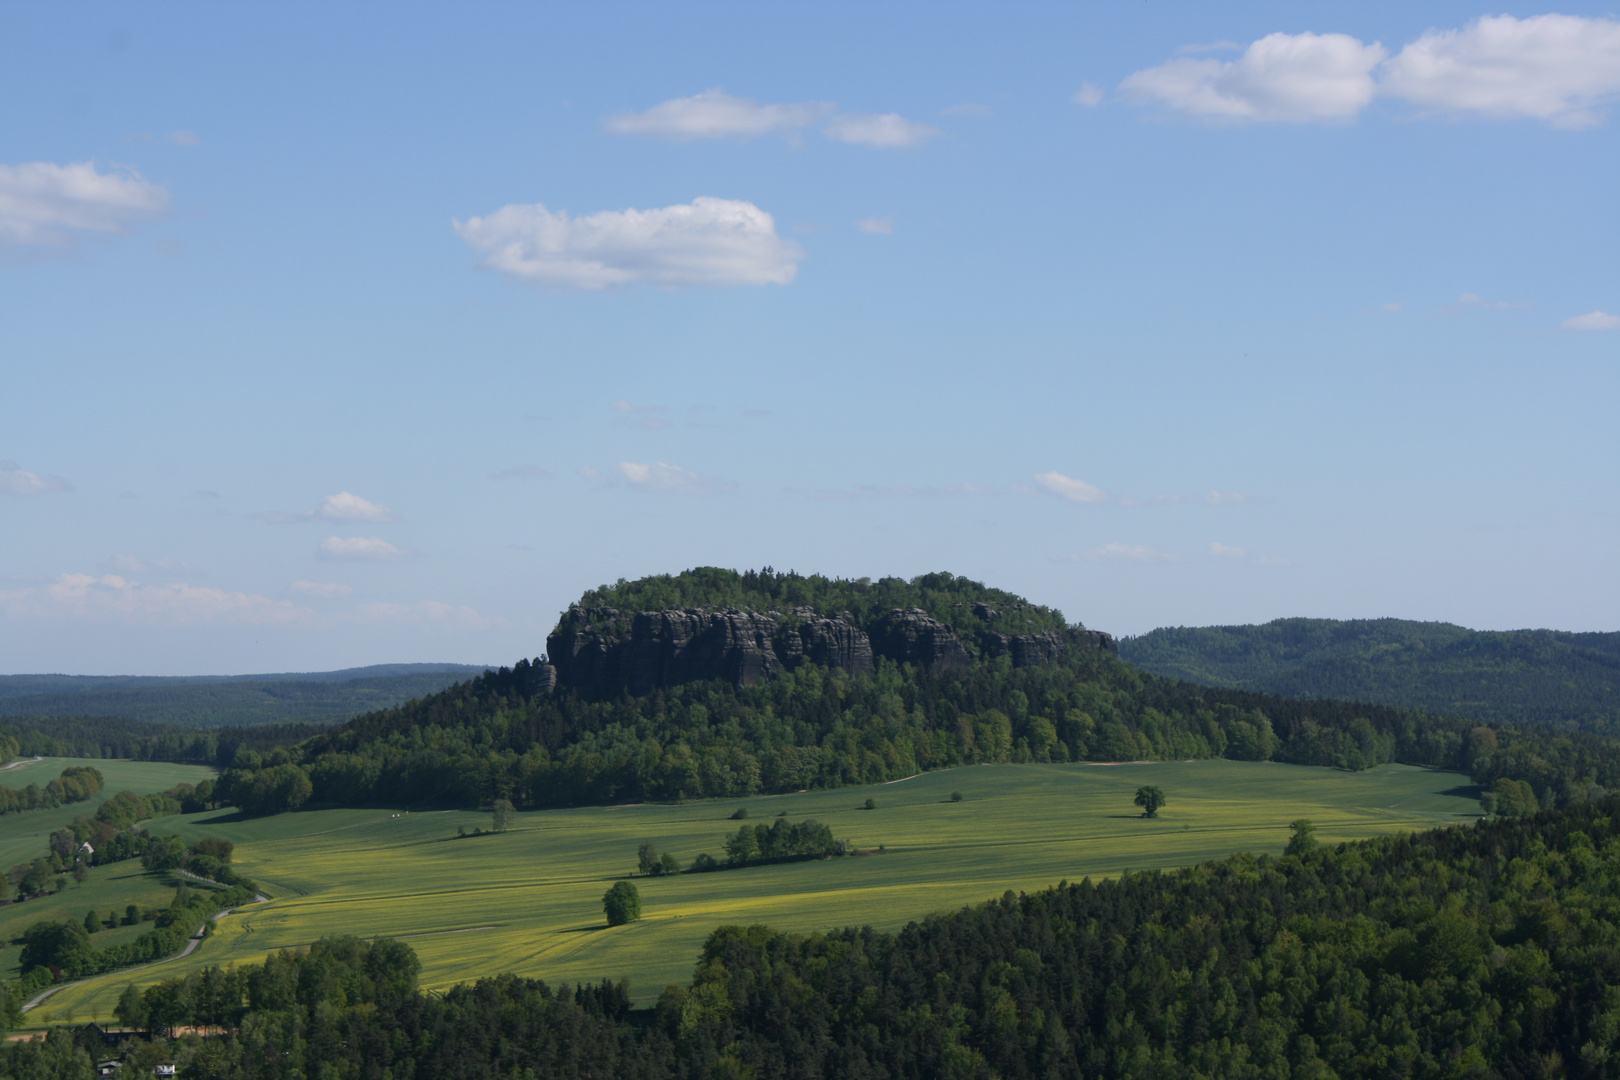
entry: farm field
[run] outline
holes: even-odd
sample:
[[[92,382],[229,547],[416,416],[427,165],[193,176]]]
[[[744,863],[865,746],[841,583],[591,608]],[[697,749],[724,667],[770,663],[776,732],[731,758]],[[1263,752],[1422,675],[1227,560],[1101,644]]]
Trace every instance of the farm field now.
[[[221,920],[213,937],[190,957],[128,977],[112,976],[64,991],[27,1017],[33,1025],[110,1016],[124,984],[151,982],[211,965],[258,961],[270,950],[300,946],[330,934],[406,937],[423,959],[422,985],[432,989],[506,970],[559,982],[628,977],[637,1002],[649,1003],[667,983],[686,983],[702,941],[718,924],[762,922],[800,932],[861,923],[890,930],[934,911],[980,902],[1009,889],[1029,891],[1067,879],[1189,864],[1242,851],[1281,852],[1291,819],[1311,818],[1325,843],[1470,821],[1480,813],[1476,800],[1447,792],[1469,782],[1459,775],[1393,765],[1353,774],[1318,768],[1216,760],[1178,763],[980,766],[932,773],[885,785],[680,805],[646,805],[523,813],[509,833],[457,839],[457,827],[489,826],[489,814],[455,811],[397,814],[387,810],[325,810],[244,821],[228,810],[150,822],[153,832],[226,838],[236,843],[236,865],[274,898]],[[635,869],[637,844],[646,840],[688,863],[701,851],[722,857],[723,836],[737,827],[728,815],[744,806],[752,823],[815,817],[861,847],[886,846],[885,854],[635,881],[642,895],[643,921],[609,930],[600,911],[603,891]],[[1158,784],[1170,800],[1157,821],[1138,818],[1130,799],[1140,784]]]
[[[217,776],[216,769],[200,766],[112,759],[47,757],[36,760],[24,758],[13,766],[0,771],[0,785],[23,788],[32,783],[43,786],[70,766],[90,766],[99,770],[106,781],[102,791],[90,800],[51,809],[28,811],[0,816],[0,870],[48,854],[48,835],[80,816],[93,816],[100,803],[126,789],[141,794],[164,790],[183,782],[194,784]]]

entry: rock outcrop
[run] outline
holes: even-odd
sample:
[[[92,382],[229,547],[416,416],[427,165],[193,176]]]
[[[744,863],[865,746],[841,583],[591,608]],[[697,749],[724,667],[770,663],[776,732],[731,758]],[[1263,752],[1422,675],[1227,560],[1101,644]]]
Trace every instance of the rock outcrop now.
[[[586,609],[576,605],[566,612],[547,641],[549,665],[537,662],[519,677],[536,692],[549,693],[554,686],[568,687],[595,699],[627,692],[634,695],[688,682],[719,679],[740,687],[752,685],[807,662],[859,674],[872,672],[877,656],[935,671],[966,668],[975,655],[951,627],[919,608],[895,609],[874,624],[870,636],[846,613],[832,618],[807,607],[793,610],[790,618],[779,613],[689,608],[623,613],[611,608]],[[1028,635],[982,634],[975,649],[985,657],[1009,656],[1018,668],[1053,662],[1069,647],[1115,652],[1113,638],[1101,632],[1072,629],[1066,633],[1050,630]]]
[[[952,670],[964,667],[970,662],[969,654],[954,631],[919,608],[895,609],[874,627],[873,646],[877,654],[896,661],[909,663],[932,670]]]
[[[559,683],[598,698],[625,691],[638,696],[654,688],[719,678],[738,686],[751,685],[806,661],[859,674],[873,670],[873,651],[867,635],[847,620],[815,616],[786,627],[768,613],[679,609],[643,612],[626,617],[611,609],[583,609],[576,606],[566,613],[547,640],[548,658],[557,670]]]

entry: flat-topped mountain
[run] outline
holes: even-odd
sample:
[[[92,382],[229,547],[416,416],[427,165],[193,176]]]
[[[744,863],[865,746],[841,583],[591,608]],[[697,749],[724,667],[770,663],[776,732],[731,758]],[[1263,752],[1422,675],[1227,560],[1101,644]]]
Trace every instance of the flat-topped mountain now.
[[[1112,636],[1066,624],[1059,612],[950,574],[928,575],[909,582],[897,579],[847,581],[762,571],[744,573],[704,567],[682,574],[594,589],[563,614],[547,641],[547,664],[529,665],[535,686],[563,685],[591,697],[645,693],[653,689],[715,678],[746,687],[808,662],[858,675],[871,672],[878,657],[936,672],[963,668],[974,660],[1008,656],[1015,668],[1050,662],[1068,648],[1113,651]],[[636,608],[650,601],[664,601],[658,609]]]

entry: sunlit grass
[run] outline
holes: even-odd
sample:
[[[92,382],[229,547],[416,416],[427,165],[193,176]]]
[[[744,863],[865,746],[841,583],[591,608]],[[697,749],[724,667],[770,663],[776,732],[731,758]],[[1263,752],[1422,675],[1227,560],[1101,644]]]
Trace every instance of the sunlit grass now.
[[[36,1023],[109,1016],[123,985],[177,975],[206,965],[258,961],[270,950],[300,946],[330,934],[407,936],[423,961],[423,985],[437,988],[504,970],[566,983],[628,976],[637,999],[647,1002],[667,983],[687,981],[704,938],[720,924],[764,922],[796,932],[863,924],[893,929],[928,913],[980,902],[1009,889],[1029,891],[1069,879],[1188,864],[1241,851],[1280,852],[1294,818],[1311,818],[1325,843],[1466,821],[1478,814],[1477,801],[1440,793],[1467,779],[1410,767],[1387,766],[1357,774],[1275,764],[1205,761],[1113,766],[981,766],[923,775],[895,784],[723,802],[526,812],[508,833],[456,839],[457,828],[488,827],[490,815],[468,812],[394,814],[386,810],[327,810],[242,821],[231,811],[153,821],[153,832],[221,836],[237,843],[237,865],[275,898],[223,920],[214,937],[185,961],[64,991],[29,1018]],[[702,850],[719,857],[739,806],[757,823],[781,813],[826,821],[837,835],[884,854],[636,881],[642,896],[643,922],[607,929],[600,899],[611,883],[635,870],[637,844],[646,840],[688,862]],[[1157,820],[1139,819],[1130,799],[1140,784],[1158,784],[1170,799]]]

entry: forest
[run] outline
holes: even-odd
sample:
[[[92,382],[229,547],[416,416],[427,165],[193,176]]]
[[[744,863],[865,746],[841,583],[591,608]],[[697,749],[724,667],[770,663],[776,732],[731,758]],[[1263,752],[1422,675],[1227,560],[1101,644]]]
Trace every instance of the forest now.
[[[1544,630],[1476,631],[1445,623],[1384,619],[1348,621],[1294,618],[1258,625],[1160,629],[1118,642],[1121,657],[1155,674],[1218,687],[1239,688],[1291,697],[1365,701],[1463,717],[1485,724],[1534,724],[1620,736],[1620,633],[1574,633]]]
[[[1541,806],[1585,798],[1589,788],[1620,788],[1620,760],[1601,736],[1505,726],[1494,728],[1405,709],[1297,699],[1204,687],[1149,675],[1102,652],[1072,650],[1055,663],[1014,669],[1005,657],[975,662],[959,671],[934,672],[881,660],[869,677],[808,665],[765,682],[741,688],[721,682],[692,683],[606,701],[586,701],[568,691],[525,697],[527,660],[404,706],[363,716],[292,747],[239,752],[216,786],[215,800],[270,812],[296,805],[479,806],[505,797],[521,808],[749,795],[883,782],[938,768],[983,762],[1165,760],[1222,757],[1359,769],[1388,761],[1459,770],[1486,787],[1503,776],[1529,784]],[[286,791],[288,803],[259,797]]]
[[[237,727],[251,725],[292,724],[326,725],[428,694],[483,671],[481,667],[453,664],[379,665],[346,671],[246,677],[107,677],[43,675],[0,675],[0,723],[9,717],[104,716],[186,727]]]
[[[1620,801],[1606,798],[1521,817],[1327,847],[1304,840],[1282,857],[1240,855],[1187,869],[1060,885],[926,918],[891,934],[856,927],[801,936],[758,926],[721,926],[709,938],[688,985],[666,987],[652,1013],[631,1013],[625,985],[557,986],[501,974],[430,995],[416,990],[417,961],[407,942],[328,939],[259,964],[207,970],[124,995],[119,1018],[159,1036],[144,1052],[180,1063],[183,1076],[219,1080],[284,1080],[296,1076],[486,1077],[787,1078],[1153,1077],[1310,1078],[1611,1076],[1620,1046]],[[90,1060],[66,1030],[46,1042],[0,1049],[0,1077],[84,1077]],[[162,1037],[190,1025],[220,1025],[223,1037]]]

